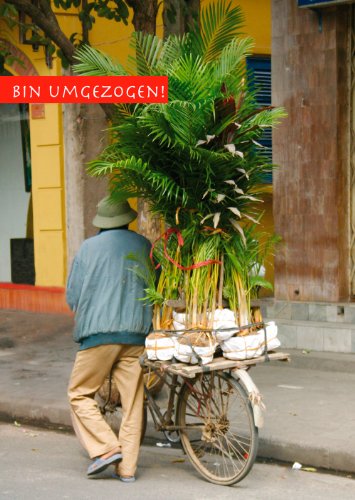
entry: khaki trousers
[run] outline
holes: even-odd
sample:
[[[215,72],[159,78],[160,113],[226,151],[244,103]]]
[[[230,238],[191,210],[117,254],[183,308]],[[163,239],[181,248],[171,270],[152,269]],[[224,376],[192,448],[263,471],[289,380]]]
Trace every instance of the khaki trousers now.
[[[121,447],[123,457],[118,467],[118,473],[127,476],[131,476],[135,474],[138,458],[143,416],[143,401],[144,395],[142,370],[139,364],[139,357],[143,354],[144,346],[126,345],[119,345],[102,345],[85,350],[78,351],[71,376],[68,392],[74,429],[79,439],[91,458],[100,456],[116,448]],[[120,394],[123,414],[118,438],[102,416],[94,397],[106,378],[110,373],[112,368],[112,379],[116,384]]]

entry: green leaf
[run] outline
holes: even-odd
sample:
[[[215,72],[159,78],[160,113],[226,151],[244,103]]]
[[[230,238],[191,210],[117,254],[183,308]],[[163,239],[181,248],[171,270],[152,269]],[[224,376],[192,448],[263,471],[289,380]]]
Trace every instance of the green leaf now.
[[[113,62],[109,56],[98,50],[86,45],[83,45],[76,50],[74,57],[78,62],[73,68],[74,73],[90,76],[115,76],[127,75],[126,70],[117,62]]]
[[[210,61],[215,60],[220,55],[222,51],[237,35],[244,20],[241,7],[232,7],[232,3],[221,0],[217,2],[209,4],[201,13],[201,32],[205,60]]]
[[[132,39],[132,47],[135,51],[135,57],[129,56],[130,71],[134,74],[141,75],[155,75],[161,52],[163,41],[156,36],[141,32],[134,32]]]
[[[261,287],[272,290],[273,288],[272,284],[267,280],[260,276],[250,276],[249,279],[250,286],[251,288],[256,287]]]

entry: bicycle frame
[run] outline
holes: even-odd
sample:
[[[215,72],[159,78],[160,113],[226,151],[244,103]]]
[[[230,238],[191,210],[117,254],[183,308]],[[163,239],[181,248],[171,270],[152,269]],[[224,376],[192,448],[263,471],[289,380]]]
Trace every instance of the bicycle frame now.
[[[168,386],[170,391],[169,392],[168,405],[165,414],[162,414],[161,408],[154,399],[150,393],[148,388],[144,385],[144,390],[148,403],[148,407],[155,425],[156,431],[175,431],[179,430],[179,427],[175,425],[170,425],[173,421],[175,401],[175,397],[177,397],[179,393],[177,388],[182,386],[178,381],[178,375],[170,375],[171,379],[171,382],[167,381],[168,374],[166,373],[162,375],[156,371],[154,372],[164,380],[164,384]]]
[[[179,376],[175,374],[173,375],[166,373],[162,375],[155,370],[154,371],[159,377],[164,379],[164,383],[169,387],[169,395],[167,408],[164,414],[162,413],[161,408],[154,399],[149,390],[145,385],[144,388],[146,399],[146,404],[147,404],[157,431],[168,432],[176,432],[185,429],[185,426],[179,426],[174,423],[175,404],[176,400],[179,396],[179,392],[178,388],[181,388],[183,383],[190,385],[191,383],[191,379],[187,379],[183,377],[183,381],[182,383],[177,380]],[[202,424],[197,424],[193,426],[189,424],[189,429],[196,428],[200,428]],[[203,405],[203,398],[199,398],[199,405]],[[167,381],[167,376],[170,376],[171,382]]]

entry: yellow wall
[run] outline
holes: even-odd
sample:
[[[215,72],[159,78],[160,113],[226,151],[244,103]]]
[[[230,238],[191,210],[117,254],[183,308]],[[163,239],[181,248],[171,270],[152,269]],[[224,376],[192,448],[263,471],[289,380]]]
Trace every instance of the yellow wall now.
[[[245,16],[245,27],[243,31],[255,40],[255,45],[254,52],[260,55],[265,54],[271,54],[271,0],[240,0],[235,3],[241,6]]]
[[[35,253],[36,285],[61,286],[65,285],[66,267],[65,197],[64,188],[63,137],[61,114],[63,110],[59,104],[45,104],[45,118],[30,119],[33,189],[33,210]],[[241,6],[245,16],[245,25],[242,32],[255,39],[255,54],[270,54],[271,38],[271,0],[240,0],[233,3]],[[98,18],[90,35],[90,44],[125,63],[129,52],[129,40],[133,27],[130,22],[127,27],[122,23],[117,23]],[[45,66],[43,50],[33,54],[31,47],[23,45],[18,46],[30,58],[40,75],[61,75],[60,63],[55,59],[52,71]],[[62,13],[58,17],[61,26],[68,35],[74,32],[80,32],[80,25],[73,9],[71,13]],[[161,6],[157,24],[157,34],[162,36]],[[266,217],[267,226],[271,226],[270,215]],[[201,0],[201,6],[206,5],[211,0]]]
[[[56,104],[45,104],[45,119],[31,119],[31,136],[32,172],[33,217],[34,225],[34,236],[36,284],[46,286],[60,286],[64,285],[66,273],[66,256],[64,178],[63,147],[63,140],[61,116],[62,112],[61,106]]]

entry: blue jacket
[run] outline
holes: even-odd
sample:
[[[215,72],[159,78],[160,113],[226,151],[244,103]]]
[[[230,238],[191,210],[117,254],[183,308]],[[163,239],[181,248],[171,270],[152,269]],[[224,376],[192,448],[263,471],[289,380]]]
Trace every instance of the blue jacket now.
[[[123,229],[115,229],[102,232],[95,236],[84,241],[74,260],[68,280],[66,295],[68,305],[75,313],[74,341],[81,343],[81,350],[103,344],[130,344],[143,345],[151,326],[152,316],[152,307],[141,300],[145,295],[144,289],[146,285],[142,279],[138,277],[136,273],[130,270],[137,263],[126,258],[131,252],[141,258],[148,258],[150,249],[150,241],[134,232]]]

